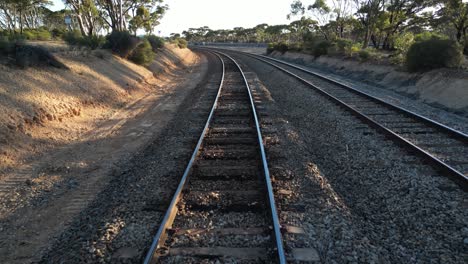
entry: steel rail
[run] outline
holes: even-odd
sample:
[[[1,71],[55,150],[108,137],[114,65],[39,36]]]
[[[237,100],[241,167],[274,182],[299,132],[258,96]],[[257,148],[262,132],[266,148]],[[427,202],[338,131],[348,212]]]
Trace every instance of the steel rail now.
[[[268,168],[268,164],[266,158],[261,131],[254,103],[247,80],[241,68],[235,60],[227,55],[219,52],[213,52],[220,60],[222,64],[223,72],[217,94],[208,118],[202,133],[195,148],[176,191],[160,226],[156,234],[153,239],[151,246],[144,260],[144,264],[157,263],[157,251],[166,239],[167,235],[166,231],[172,224],[177,213],[177,205],[181,197],[181,195],[193,166],[194,162],[198,155],[203,142],[212,120],[213,116],[218,104],[218,100],[222,90],[225,77],[225,64],[220,55],[222,55],[230,59],[236,66],[242,75],[248,93],[256,128],[257,138],[259,143],[263,169],[268,195],[269,208],[270,208],[274,231],[275,236],[274,236],[276,247],[278,262],[282,264],[286,264],[286,259],[284,251],[280,225],[274,200],[273,189]]]
[[[319,78],[328,82],[346,89],[356,94],[360,95],[398,111],[403,112],[411,117],[418,119],[422,121],[438,128],[447,132],[460,139],[465,143],[468,143],[468,134],[448,126],[424,116],[407,109],[403,107],[395,105],[389,102],[385,101],[366,92],[362,91],[343,83],[338,80],[333,79],[324,75],[285,61],[263,55],[258,55],[245,52],[237,51],[233,51],[236,52],[241,53],[254,58],[259,59],[258,57],[277,62],[291,67]]]
[[[358,110],[345,102],[303,78],[269,61],[259,57],[264,55],[255,55],[243,52],[239,52],[268,64],[292,76],[338,103],[342,105],[364,121],[376,128],[379,129],[394,139],[398,142],[411,149],[446,173],[449,177],[461,187],[464,191],[468,191],[468,177],[462,173],[433,155],[394,132],[385,126],[375,121],[370,117],[362,113]],[[465,137],[466,135],[456,130],[451,129],[450,131],[455,131],[458,136]]]
[[[238,63],[234,59],[228,55],[220,52],[222,54],[227,57],[234,62],[237,67],[240,71],[247,89],[253,114],[257,133],[257,137],[260,148],[263,169],[265,178],[265,182],[267,187],[268,199],[270,207],[271,216],[273,221],[273,227],[275,235],[275,240],[277,249],[278,259],[280,264],[286,263],[281,231],[281,225],[280,225],[276,206],[274,196],[272,184],[265,152],[263,143],[263,139],[259,122],[252,94],[251,93],[250,87],[242,69]]]
[[[201,134],[187,166],[184,172],[180,182],[177,188],[166,213],[160,226],[153,240],[150,248],[148,252],[144,261],[144,264],[151,264],[156,263],[156,251],[165,240],[166,236],[167,236],[166,231],[172,224],[175,217],[177,213],[177,205],[182,193],[182,191],[187,181],[188,176],[192,170],[193,164],[199,153],[199,151],[209,127],[215,110],[218,103],[219,96],[221,92],[223,86],[225,75],[225,66],[224,62],[218,54],[214,54],[218,57],[222,64],[222,75],[217,94],[211,110],[203,130]]]
[[[359,90],[355,88],[343,83],[338,80],[333,79],[319,73],[311,71],[302,67],[280,60],[263,55],[257,55],[259,56],[294,68],[317,77],[333,84],[349,90],[355,93],[366,97],[372,100],[390,107],[394,109],[402,112],[436,127],[437,127],[450,133],[456,137],[462,139],[463,143],[468,143],[468,134],[462,132],[453,128],[431,119],[414,112],[403,107],[395,105],[389,102],[383,100],[368,93]]]

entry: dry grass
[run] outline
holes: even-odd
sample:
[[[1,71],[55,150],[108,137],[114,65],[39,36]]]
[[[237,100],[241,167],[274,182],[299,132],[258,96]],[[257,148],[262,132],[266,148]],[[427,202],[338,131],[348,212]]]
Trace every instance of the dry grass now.
[[[169,47],[162,53],[158,57],[149,69],[134,64],[102,50],[93,52],[62,49],[61,43],[51,45],[59,47],[54,54],[72,70],[68,71],[52,68],[33,68],[22,70],[0,65],[0,179],[1,173],[13,169],[47,148],[61,146],[71,142],[79,141],[82,134],[91,130],[100,122],[105,120],[128,103],[132,102],[154,90],[158,85],[158,78],[154,72],[164,72],[168,68],[174,67],[179,60],[184,64],[194,60],[194,55],[189,50],[185,52]]]

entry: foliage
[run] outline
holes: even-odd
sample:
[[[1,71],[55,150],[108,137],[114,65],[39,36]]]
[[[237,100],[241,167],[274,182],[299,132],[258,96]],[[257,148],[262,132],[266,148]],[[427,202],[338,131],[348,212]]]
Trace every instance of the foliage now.
[[[31,40],[42,40],[40,41],[50,40],[52,36],[50,32],[42,28],[38,28],[40,29],[30,29],[24,30],[23,35],[24,35],[26,39]]]
[[[133,51],[129,57],[130,60],[137,64],[147,66],[154,60],[155,54],[153,53],[153,49],[150,43],[147,39],[146,39],[141,42],[138,45]]]
[[[331,46],[331,43],[328,41],[322,41],[315,45],[314,49],[313,50],[313,54],[316,58],[321,56],[326,55],[328,54],[328,50]]]
[[[415,41],[415,37],[413,33],[409,32],[405,32],[405,33],[398,35],[395,39],[394,43],[395,49],[396,49],[398,54],[401,54],[406,55],[406,54],[411,46]]]
[[[370,59],[371,57],[371,52],[367,49],[363,49],[358,52],[359,57],[362,61],[366,61]]]
[[[6,36],[1,36],[0,39],[0,55],[6,56],[13,53],[15,48],[15,42],[8,40],[10,39]]]
[[[145,38],[149,41],[149,42],[151,45],[154,52],[155,52],[159,49],[163,48],[164,46],[164,39],[160,37],[154,35],[150,35]]]
[[[176,45],[181,49],[187,48],[188,44],[187,40],[186,40],[182,38],[176,38],[172,40],[172,43]]]
[[[283,53],[283,54],[288,51],[299,52],[303,50],[304,48],[302,43],[292,43],[288,44],[284,42],[281,42],[277,43],[269,43],[267,47],[267,54],[269,54],[273,52],[273,51],[277,51]]]
[[[424,71],[444,67],[458,67],[462,64],[463,58],[462,49],[455,41],[431,38],[431,39],[417,42],[412,45],[409,50],[406,57],[407,68],[411,71]]]
[[[105,45],[105,47],[111,49],[113,53],[117,54],[121,57],[123,58],[127,58],[132,52],[138,44],[139,40],[135,37],[132,36],[129,32],[125,31],[122,32],[118,31],[114,31],[109,35],[107,37],[107,41]]]
[[[436,32],[434,32],[424,31],[424,32],[417,34],[414,36],[414,40],[417,42],[426,41],[433,39],[437,39],[441,40],[443,39],[447,39],[447,37],[440,34]]]
[[[326,52],[330,55],[351,56],[352,54],[353,43],[351,40],[345,39],[338,39],[335,41],[331,42],[330,46]]]
[[[104,37],[91,35],[92,36],[82,36],[80,32],[81,31],[74,30],[76,31],[67,32],[63,35],[63,39],[70,45],[74,45],[83,47],[87,47],[93,50],[102,47],[105,43],[106,41]]]
[[[51,66],[59,68],[63,68],[67,69],[69,68],[59,61],[48,51],[44,48],[39,46],[24,45],[21,41],[12,41],[4,36],[0,38],[0,55],[7,57],[14,61],[16,65],[22,68],[26,68],[32,66]]]
[[[130,20],[129,25],[129,29],[136,34],[138,29],[142,28],[148,33],[152,33],[154,27],[158,25],[160,19],[164,14],[167,8],[168,7],[158,6],[151,12],[151,6],[140,5],[136,10],[136,15]]]
[[[288,45],[288,51],[299,52],[303,50],[303,44],[301,43],[295,42],[297,43],[292,43]]]

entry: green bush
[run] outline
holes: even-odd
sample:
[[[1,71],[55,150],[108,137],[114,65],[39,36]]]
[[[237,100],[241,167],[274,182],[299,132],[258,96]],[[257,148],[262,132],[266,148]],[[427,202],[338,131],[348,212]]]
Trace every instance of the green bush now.
[[[15,48],[15,44],[12,40],[11,42],[7,36],[1,36],[0,39],[0,54],[6,56],[11,54],[14,53]]]
[[[159,49],[163,48],[164,46],[164,39],[156,36],[154,35],[149,35],[151,36],[147,36],[146,38],[149,42],[151,45],[154,52],[155,52]]]
[[[79,39],[78,45],[87,47],[93,50],[101,47],[105,44],[106,40],[103,36],[86,36]]]
[[[106,41],[104,37],[100,36],[82,36],[80,31],[75,30],[75,31],[68,32],[64,34],[62,38],[70,45],[74,45],[78,46],[87,47],[93,50],[99,48],[104,45]]]
[[[47,30],[41,28],[39,29],[27,29],[23,31],[23,35],[26,39],[31,40],[38,40],[43,41],[50,40],[52,37],[51,33]]]
[[[329,55],[351,56],[352,52],[351,51],[353,46],[353,42],[351,40],[345,39],[339,39],[334,42],[330,44],[330,48],[329,46],[327,52]]]
[[[418,42],[431,40],[432,39],[437,39],[441,40],[448,39],[447,37],[437,33],[433,32],[426,31],[415,35],[414,37],[414,41]]]
[[[358,54],[359,58],[364,61],[365,61],[369,60],[372,56],[371,57],[371,53],[370,51],[366,49],[363,49],[358,52]]]
[[[267,48],[266,54],[268,55],[272,53],[275,49],[275,43],[268,43]]]
[[[66,32],[62,35],[62,39],[70,45],[78,45],[79,41],[82,37],[81,32],[78,30],[75,30]]]
[[[141,65],[148,66],[154,59],[155,55],[153,51],[152,47],[150,43],[147,39],[145,39],[136,47],[130,56],[129,59],[135,63]]]
[[[105,45],[105,47],[110,49],[116,54],[123,58],[128,58],[128,57],[140,42],[139,39],[131,35],[129,32],[125,31],[114,31],[109,35],[107,37],[107,41]]]
[[[63,39],[64,34],[66,34],[66,31],[64,30],[58,29],[53,29],[52,32],[51,30],[52,38],[57,39],[63,38],[61,39]]]
[[[17,45],[15,51],[15,56],[16,64],[21,67],[24,68],[31,66],[43,66],[43,65],[56,67],[59,68],[63,68],[68,69],[68,67],[59,61],[48,51],[44,47],[25,45]]]
[[[467,55],[468,55],[468,37],[466,37],[464,43],[464,54]]]
[[[443,67],[447,67],[451,68],[458,67],[462,64],[463,60],[462,48],[454,41],[450,40],[431,38],[431,39],[414,43],[409,50],[406,57],[406,63],[409,70],[413,72],[418,71],[424,71]]]
[[[299,52],[303,50],[303,46],[302,43],[290,43],[292,44],[288,45],[288,50],[291,51]]]
[[[284,42],[280,42],[275,45],[275,50],[280,52],[283,53],[283,54],[289,50],[289,45]]]
[[[313,53],[313,54],[316,58],[322,56],[322,55],[326,55],[328,54],[328,50],[331,45],[332,44],[328,41],[323,41],[314,46]]]
[[[394,42],[394,46],[397,51],[398,54],[406,54],[415,41],[415,37],[413,33],[409,32],[405,32],[405,33],[400,34],[395,38]]]
[[[177,40],[177,44],[180,49],[182,49],[187,48],[188,44],[188,43],[185,39],[181,38],[178,38]]]

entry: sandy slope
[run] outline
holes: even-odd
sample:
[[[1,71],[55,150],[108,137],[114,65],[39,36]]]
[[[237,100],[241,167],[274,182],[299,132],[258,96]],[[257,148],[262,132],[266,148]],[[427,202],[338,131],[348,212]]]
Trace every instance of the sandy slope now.
[[[56,56],[70,67],[70,71],[52,68],[32,68],[27,70],[15,69],[0,64],[0,180],[2,175],[49,149],[74,142],[79,142],[82,135],[91,130],[104,120],[109,118],[120,109],[126,105],[149,93],[156,91],[161,83],[171,77],[165,74],[176,68],[176,63],[188,64],[192,63],[196,57],[187,49],[178,49],[171,45],[167,45],[163,52],[158,53],[157,60],[147,69],[112,55],[106,51],[87,52],[67,51],[55,52]]]

